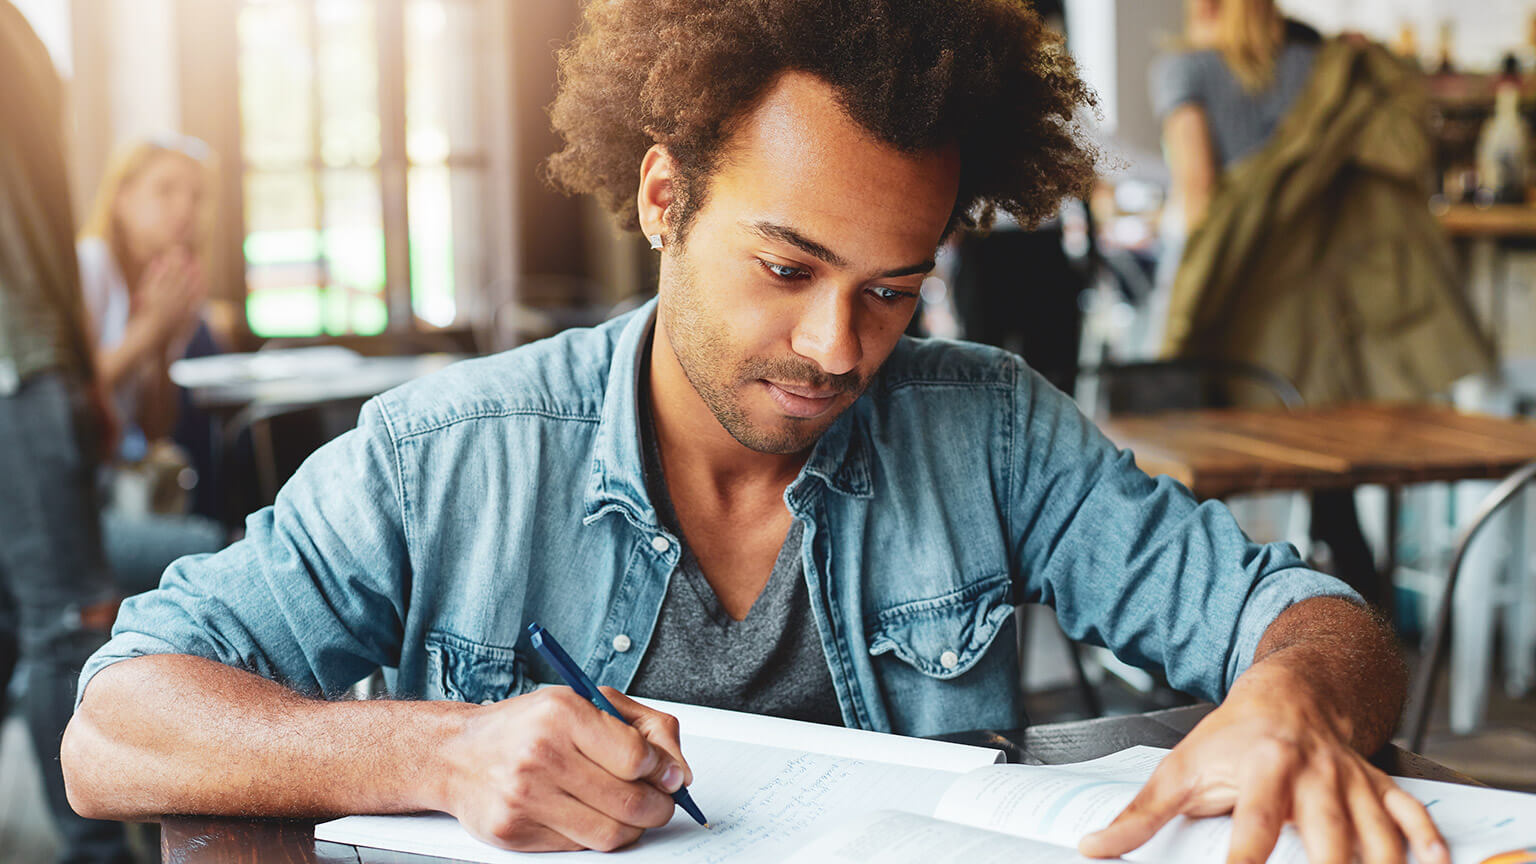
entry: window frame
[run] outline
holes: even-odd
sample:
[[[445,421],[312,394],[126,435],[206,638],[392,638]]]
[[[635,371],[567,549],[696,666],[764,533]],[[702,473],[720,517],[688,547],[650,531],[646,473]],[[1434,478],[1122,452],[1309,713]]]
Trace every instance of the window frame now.
[[[376,166],[384,249],[384,297],[387,316],[384,331],[375,335],[321,333],[303,337],[262,337],[251,331],[245,308],[249,292],[243,247],[246,238],[245,177],[251,168],[244,157],[240,94],[238,21],[247,0],[177,0],[178,45],[181,62],[183,125],[188,133],[206,139],[220,155],[220,229],[215,257],[221,290],[217,299],[234,306],[239,350],[252,350],[269,339],[345,344],[371,354],[438,344],[470,350],[474,334],[504,297],[516,265],[509,244],[493,240],[511,236],[513,195],[496,195],[497,190],[513,191],[511,134],[492,127],[500,113],[494,107],[509,102],[511,66],[508,12],[495,0],[442,0],[472,8],[485,26],[476,26],[473,51],[483,82],[476,95],[482,127],[477,149],[450,151],[443,165],[449,170],[477,169],[483,180],[478,224],[471,227],[484,254],[479,277],[454,274],[455,322],[447,327],[434,326],[416,315],[412,301],[408,176],[413,166],[407,149],[406,0],[373,0],[378,70],[379,159]],[[320,147],[320,76],[311,79],[313,141],[308,166],[317,202],[322,201],[326,171],[348,170],[325,166]],[[292,0],[302,6],[316,34],[319,11],[317,0]],[[311,39],[308,52],[318,68],[319,39]]]

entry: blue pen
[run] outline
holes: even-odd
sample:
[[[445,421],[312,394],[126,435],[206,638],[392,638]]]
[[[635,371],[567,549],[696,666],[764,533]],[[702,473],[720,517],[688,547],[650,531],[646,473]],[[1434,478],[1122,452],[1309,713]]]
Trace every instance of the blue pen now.
[[[554,667],[565,683],[596,707],[623,722],[629,723],[602,694],[597,686],[569,656],[550,633],[536,623],[531,623],[528,628],[534,648]],[[708,823],[701,811],[692,799],[686,787],[680,787],[670,797],[701,826],[708,827]]]

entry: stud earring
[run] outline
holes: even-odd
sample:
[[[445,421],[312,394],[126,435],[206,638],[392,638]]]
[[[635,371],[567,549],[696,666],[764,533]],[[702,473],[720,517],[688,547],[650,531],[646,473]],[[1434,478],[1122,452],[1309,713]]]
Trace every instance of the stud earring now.
[[[663,235],[659,233],[655,234],[647,235],[651,250],[661,250],[663,247]]]

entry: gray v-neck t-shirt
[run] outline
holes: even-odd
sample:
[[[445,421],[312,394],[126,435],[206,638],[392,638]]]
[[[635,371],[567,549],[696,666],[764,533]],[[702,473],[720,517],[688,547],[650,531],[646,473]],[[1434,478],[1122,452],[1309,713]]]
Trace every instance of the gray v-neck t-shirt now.
[[[642,409],[642,440],[647,488],[662,523],[682,541],[681,558],[673,573],[647,651],[629,687],[629,694],[835,725],[844,724],[816,624],[811,611],[801,555],[803,524],[795,519],[786,536],[767,583],[744,619],[737,622],[725,611],[682,533],[667,487],[648,410]]]

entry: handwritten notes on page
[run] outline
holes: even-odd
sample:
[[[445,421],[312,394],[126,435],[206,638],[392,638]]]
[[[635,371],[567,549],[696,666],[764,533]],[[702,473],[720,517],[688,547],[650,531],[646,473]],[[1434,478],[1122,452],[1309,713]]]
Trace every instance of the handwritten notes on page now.
[[[711,829],[700,828],[678,809],[669,825],[647,832],[637,843],[608,857],[627,862],[709,861],[724,864],[782,861],[814,834],[876,808],[930,813],[944,788],[958,775],[947,772],[695,737],[686,742],[686,754],[696,777],[690,792],[711,820]],[[317,825],[316,839],[489,863],[527,860],[527,856],[502,850],[474,839],[455,819],[442,813],[407,816],[353,816]],[[574,856],[591,858],[600,852],[541,853],[536,860],[555,862]]]

